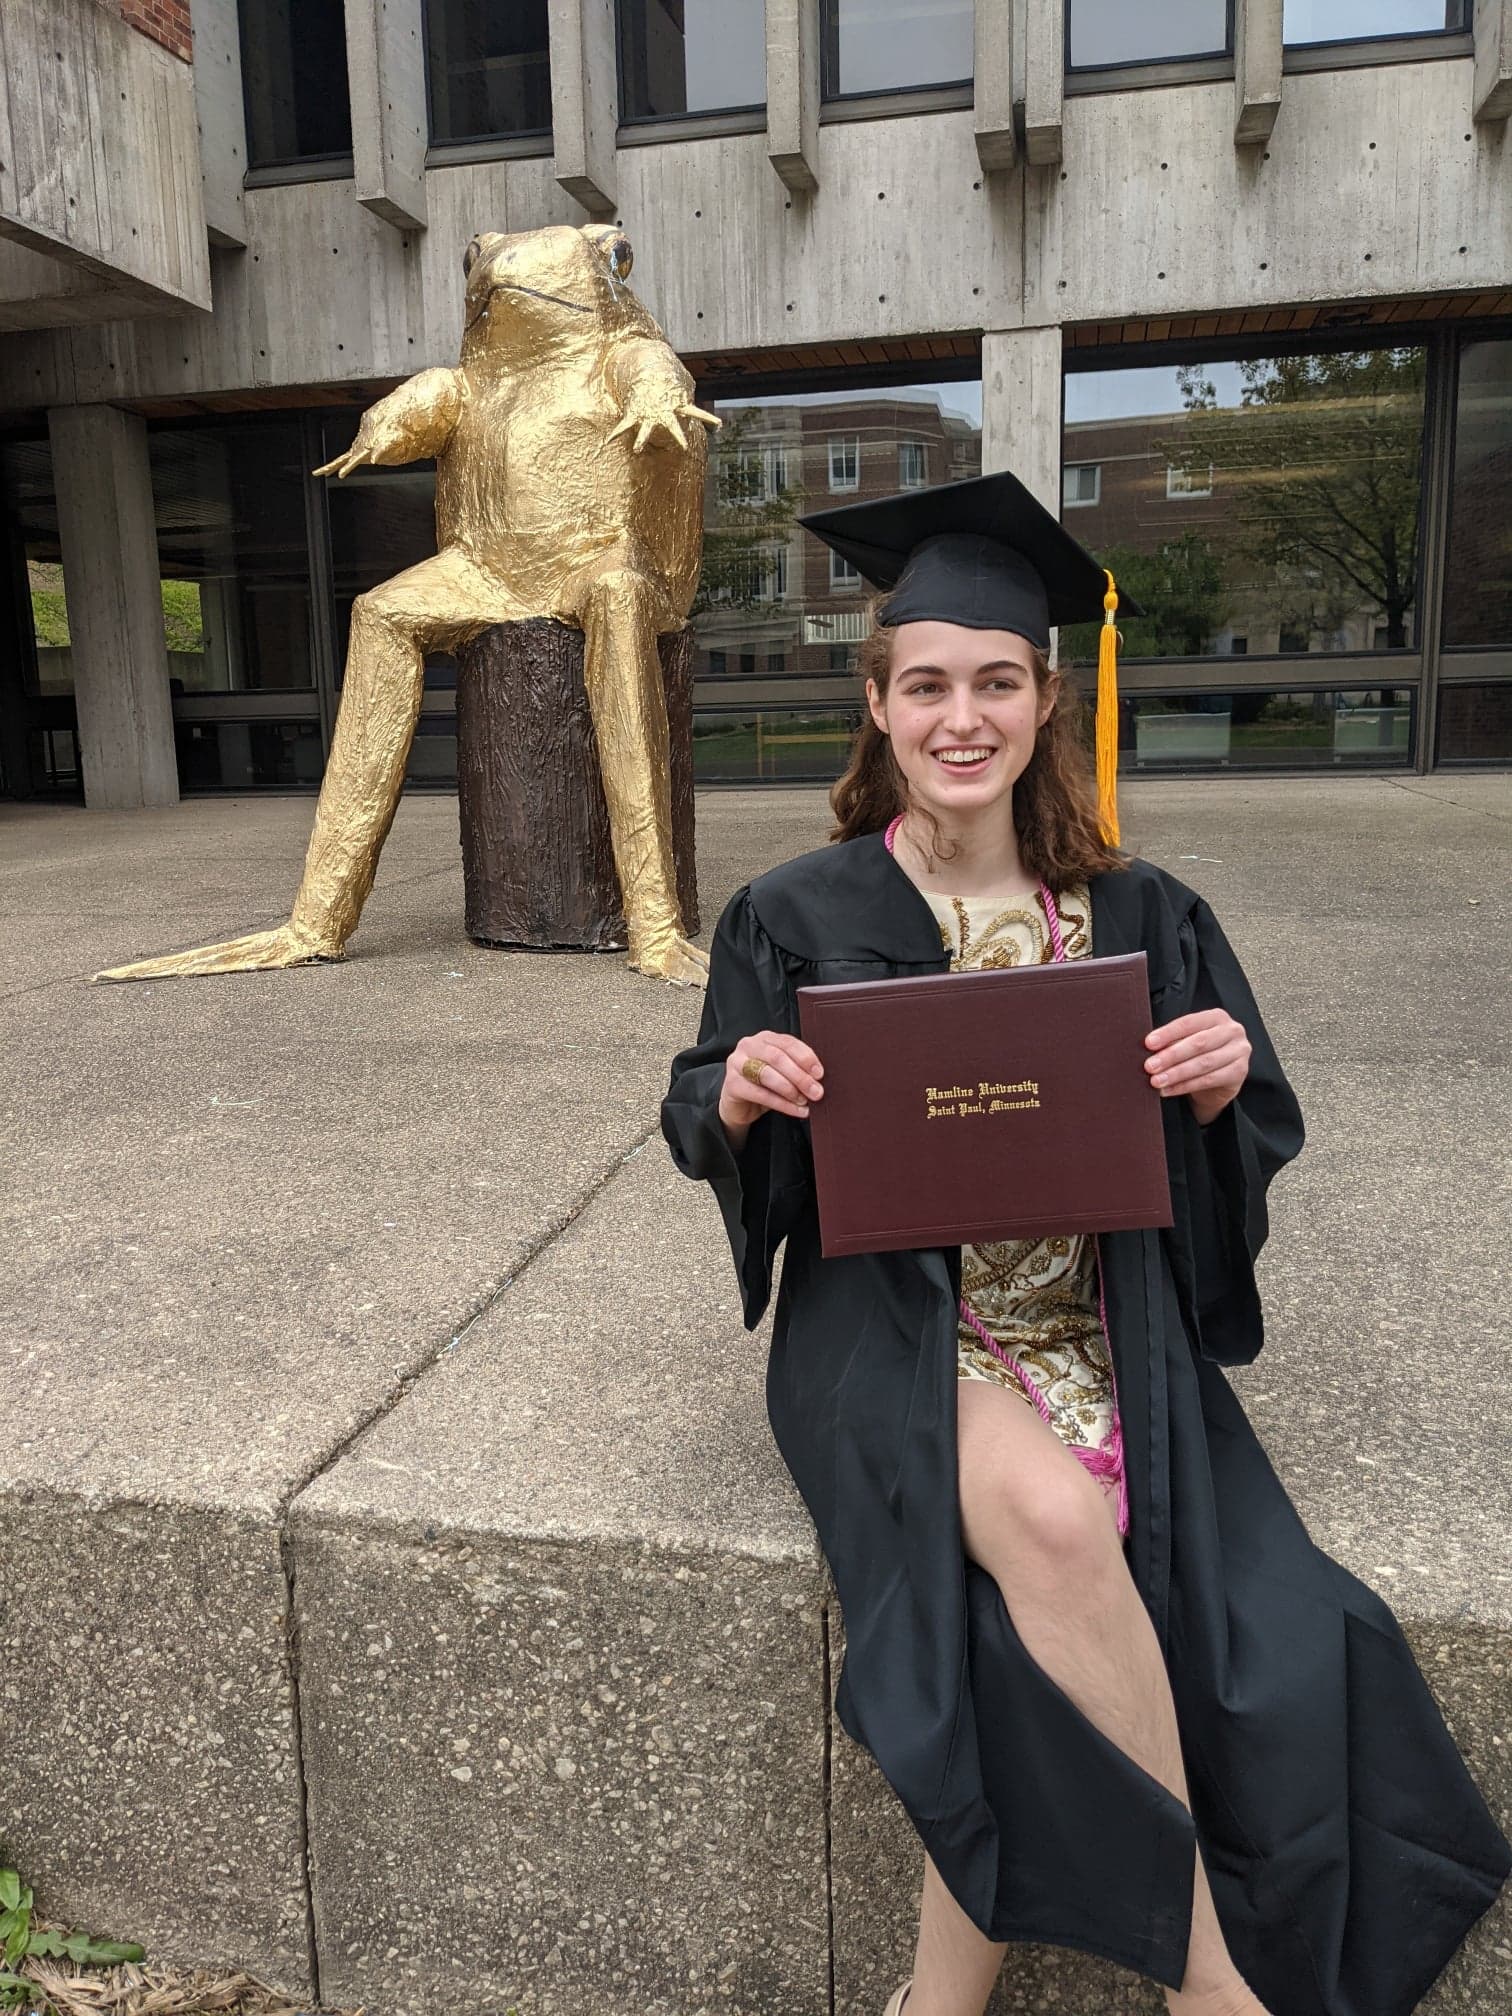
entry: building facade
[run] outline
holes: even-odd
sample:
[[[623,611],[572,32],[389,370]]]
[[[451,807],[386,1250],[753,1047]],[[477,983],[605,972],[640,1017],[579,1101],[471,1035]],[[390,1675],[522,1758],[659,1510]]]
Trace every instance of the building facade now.
[[[614,219],[635,247],[635,284],[725,422],[710,459],[704,576],[695,610],[697,775],[712,784],[832,778],[861,705],[852,659],[866,620],[862,583],[795,523],[818,506],[1013,467],[1114,570],[1147,611],[1126,626],[1120,758],[1129,771],[1428,768],[1512,757],[1512,0],[847,0],[176,0],[33,0],[0,20],[0,783],[11,796],[82,795],[93,806],[165,804],[184,791],[314,788],[330,741],[353,597],[433,550],[430,468],[362,470],[340,484],[310,475],[352,438],[363,406],[418,369],[456,359],[466,242],[477,231]],[[455,776],[454,666],[433,660],[410,775],[443,786]],[[1092,632],[1062,632],[1061,658],[1076,669],[1095,654]]]

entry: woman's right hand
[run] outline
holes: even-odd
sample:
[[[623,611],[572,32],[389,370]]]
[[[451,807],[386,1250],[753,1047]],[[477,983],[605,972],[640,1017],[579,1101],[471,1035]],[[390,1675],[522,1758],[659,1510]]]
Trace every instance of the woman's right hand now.
[[[766,1111],[779,1111],[801,1118],[807,1116],[811,1099],[822,1097],[822,1064],[812,1049],[799,1038],[782,1032],[763,1030],[741,1038],[728,1057],[718,1104],[719,1119],[726,1127],[744,1131]],[[750,1058],[760,1059],[762,1067],[759,1083],[743,1074],[743,1067]]]

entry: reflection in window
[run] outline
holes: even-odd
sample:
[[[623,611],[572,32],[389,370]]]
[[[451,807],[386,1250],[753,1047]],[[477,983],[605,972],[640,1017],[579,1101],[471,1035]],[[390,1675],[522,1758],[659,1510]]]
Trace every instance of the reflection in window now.
[[[1068,33],[1069,63],[1072,68],[1095,68],[1149,61],[1164,61],[1225,53],[1230,49],[1229,0],[1150,0],[1150,4],[1134,8],[1125,0],[1068,0]]]
[[[1363,39],[1385,39],[1397,36],[1456,32],[1468,25],[1468,0],[1284,0],[1283,37],[1286,44],[1294,46]]]
[[[1119,622],[1128,657],[1264,655],[1286,648],[1318,653],[1411,647],[1416,641],[1419,468],[1423,426],[1424,351],[1404,348],[1073,374],[1066,379],[1065,446],[1068,457],[1094,456],[1102,472],[1098,500],[1076,517],[1076,534],[1145,607],[1145,616]],[[1096,658],[1096,625],[1063,628],[1060,647],[1076,660]]]
[[[823,95],[827,98],[881,93],[970,81],[974,67],[974,12],[972,0],[822,0],[823,56]]]
[[[148,436],[172,685],[175,694],[312,689],[311,604],[305,518],[303,432],[298,422],[156,428]]]
[[[1306,693],[1261,691],[1226,694],[1129,695],[1120,702],[1120,761],[1127,768],[1399,767],[1410,763],[1415,699],[1413,688]]]
[[[763,709],[746,712],[695,710],[693,729],[695,783],[830,782],[840,775],[862,716],[859,706],[824,712],[790,709]]]
[[[904,441],[899,444],[899,489],[927,487],[927,445],[919,441]]]
[[[1439,688],[1436,761],[1441,762],[1512,762],[1512,680],[1498,683],[1472,684],[1447,684]]]
[[[855,437],[832,439],[829,444],[829,488],[833,491],[855,490],[859,484],[859,442]]]
[[[1062,501],[1064,509],[1099,503],[1100,496],[1101,465],[1093,463],[1068,465],[1063,468],[1062,485]]]
[[[319,721],[178,722],[174,725],[180,787],[183,792],[318,788],[325,765]]]
[[[546,0],[425,0],[431,139],[436,142],[548,133],[551,127],[551,106]]]
[[[258,4],[238,7],[249,168],[257,169],[352,153],[343,0],[258,0]]]
[[[624,120],[652,119],[724,109],[758,107],[766,103],[764,0],[619,0],[621,115]]]
[[[1446,556],[1444,643],[1450,647],[1512,646],[1512,339],[1468,343],[1461,352],[1453,447],[1453,474]]]
[[[853,651],[867,631],[867,593],[859,573],[796,523],[800,514],[820,507],[837,487],[847,502],[893,495],[910,473],[943,482],[978,476],[981,468],[981,384],[975,380],[713,401],[724,425],[711,439],[700,584],[691,615],[695,639],[695,678],[735,681],[745,674],[791,682],[793,705],[813,704],[823,714],[835,704],[836,680],[853,672]],[[843,768],[825,743],[782,744],[783,756],[755,758],[754,708],[742,729],[726,723],[720,732],[748,737],[738,761],[730,752],[736,743],[710,744],[700,762],[714,763],[714,749],[724,747],[729,762],[697,774],[751,778],[810,774],[832,778]]]

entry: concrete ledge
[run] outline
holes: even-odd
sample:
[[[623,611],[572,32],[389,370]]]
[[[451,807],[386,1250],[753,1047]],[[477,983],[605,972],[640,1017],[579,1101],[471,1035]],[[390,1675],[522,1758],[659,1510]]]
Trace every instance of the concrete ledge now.
[[[316,1920],[324,1996],[410,2016],[492,2016],[511,2003],[563,2016],[673,2015],[716,2007],[749,2016],[825,2007],[828,1993],[824,1576],[812,1530],[769,1439],[761,1401],[765,1340],[741,1329],[712,1202],[675,1172],[658,1137],[635,1157],[426,1383],[295,1502],[293,1521]]]

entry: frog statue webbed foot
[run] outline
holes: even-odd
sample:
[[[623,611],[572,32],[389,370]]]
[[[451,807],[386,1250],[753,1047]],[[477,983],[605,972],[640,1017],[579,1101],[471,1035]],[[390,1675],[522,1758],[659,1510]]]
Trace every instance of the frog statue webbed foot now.
[[[709,973],[709,956],[680,935],[658,943],[654,948],[637,953],[633,948],[626,962],[632,970],[648,976],[661,978],[675,985],[707,986]]]

